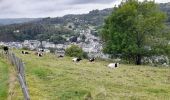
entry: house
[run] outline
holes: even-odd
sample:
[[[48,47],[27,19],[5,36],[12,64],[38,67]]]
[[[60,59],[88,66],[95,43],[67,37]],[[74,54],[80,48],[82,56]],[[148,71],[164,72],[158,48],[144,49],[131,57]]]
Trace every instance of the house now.
[[[25,40],[23,43],[23,47],[26,47],[30,49],[31,50],[37,49],[41,44],[41,42],[37,40]]]
[[[65,49],[66,48],[64,44],[56,44],[56,49]]]
[[[23,48],[23,47],[21,42],[0,42],[0,45],[7,46],[11,48],[15,48],[19,49]]]
[[[57,46],[52,42],[42,41],[42,46],[45,48],[55,48]]]

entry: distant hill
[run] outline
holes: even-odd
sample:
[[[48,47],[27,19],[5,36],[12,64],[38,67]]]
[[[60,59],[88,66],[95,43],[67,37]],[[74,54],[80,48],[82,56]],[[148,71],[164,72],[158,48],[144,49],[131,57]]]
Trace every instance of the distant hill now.
[[[76,29],[82,28],[90,26],[96,26],[94,27],[102,26],[104,22],[104,20],[112,11],[112,10],[110,7],[109,9],[99,10],[95,10],[91,11],[87,14],[75,15],[66,15],[62,17],[50,18],[50,17],[37,20],[33,21],[28,21],[28,22],[9,25],[4,25],[0,27],[0,41],[22,41],[26,39],[31,39],[44,40],[54,40],[54,37],[58,39],[59,38],[62,40],[64,40],[61,36],[64,37],[69,37],[74,35],[76,34],[72,32]],[[65,26],[66,26],[71,23],[75,26],[70,29],[66,27],[62,27]],[[54,41],[50,41],[52,42]],[[60,34],[60,37],[59,36]]]
[[[34,21],[41,20],[38,18],[8,18],[6,19],[0,19],[0,25],[5,25],[16,24],[29,22]]]
[[[73,23],[77,26],[81,25],[80,26],[90,25],[95,26],[99,26],[103,24],[104,20],[113,10],[112,8],[107,8],[109,9],[99,10],[95,10],[91,11],[87,14],[74,15],[68,14],[70,15],[66,15],[62,17],[50,18],[51,17],[45,18],[43,19],[38,22],[38,23],[45,24],[59,24],[64,25],[68,23]]]
[[[62,41],[66,39],[66,37],[69,37],[75,35],[75,30],[84,28],[91,27],[91,26],[97,29],[98,28],[100,29],[104,23],[104,19],[108,17],[107,16],[113,12],[114,12],[112,8],[107,8],[109,9],[99,10],[95,10],[91,11],[87,14],[71,15],[66,15],[62,17],[51,18],[49,17],[41,19],[24,19],[8,20],[0,20],[0,23],[7,24],[9,25],[1,26],[0,27],[0,41],[22,41],[26,39],[48,40],[52,40],[61,39]],[[160,9],[165,12],[167,13],[168,17],[167,24],[169,24],[170,26],[170,3],[161,3],[160,5]],[[8,24],[12,23],[14,24],[10,25]],[[65,27],[63,26],[67,26],[70,28]],[[17,22],[20,24],[16,24]],[[59,42],[55,41],[58,43],[61,43]]]
[[[167,23],[170,25],[170,2],[168,3],[161,3],[160,5],[160,9],[165,12],[167,13],[168,17]]]

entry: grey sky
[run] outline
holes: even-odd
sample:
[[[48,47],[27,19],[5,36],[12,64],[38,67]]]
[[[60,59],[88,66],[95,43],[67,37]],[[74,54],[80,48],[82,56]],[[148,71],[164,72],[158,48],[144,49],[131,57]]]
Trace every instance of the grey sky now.
[[[118,4],[122,1],[120,0],[0,0],[0,18],[27,18],[47,17],[53,17],[62,16],[66,14],[78,14],[87,13],[92,10],[95,9],[101,9],[113,7],[116,4]],[[166,2],[170,2],[170,0],[154,0],[157,2],[162,3]]]

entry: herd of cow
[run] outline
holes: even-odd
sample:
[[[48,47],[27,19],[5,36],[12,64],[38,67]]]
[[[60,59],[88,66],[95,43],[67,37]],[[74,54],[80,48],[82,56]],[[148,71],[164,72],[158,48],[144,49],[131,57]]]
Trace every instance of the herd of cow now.
[[[36,55],[40,57],[42,57],[44,53],[43,51],[38,51],[34,53]],[[22,51],[22,54],[30,54],[30,53],[26,51]]]
[[[39,57],[42,57],[44,54],[44,50],[42,49],[43,50],[36,51],[35,54],[36,55]],[[111,63],[107,65],[109,68],[115,68],[119,66],[119,63]],[[72,60],[73,62],[77,62],[77,63],[81,61],[82,59],[79,57],[74,58]],[[93,57],[89,59],[89,62],[93,62],[97,59]],[[5,47],[3,48],[5,53],[7,54],[8,52],[8,47]],[[27,51],[23,51],[20,53],[25,54],[31,54]],[[60,58],[65,57],[63,55],[59,55],[58,58]]]
[[[109,68],[115,68],[119,66],[119,63],[111,63],[107,65]],[[36,52],[35,51],[35,55],[39,55],[37,56],[42,57],[44,53],[43,52],[45,51],[41,50]],[[80,57],[76,57],[72,59],[73,62],[77,62],[77,63],[81,61],[82,59]],[[96,58],[93,57],[88,59],[89,61],[90,62],[94,62]],[[29,54],[29,52],[23,51],[22,50],[22,54]],[[58,58],[60,58],[65,57],[63,55],[59,55]]]

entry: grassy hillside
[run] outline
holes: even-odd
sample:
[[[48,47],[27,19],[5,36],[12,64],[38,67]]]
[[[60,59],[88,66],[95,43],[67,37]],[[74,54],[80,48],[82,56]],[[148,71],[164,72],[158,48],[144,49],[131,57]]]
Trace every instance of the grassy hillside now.
[[[0,100],[6,100],[8,95],[8,68],[7,65],[3,62],[5,61],[2,61],[1,57],[0,59]]]
[[[17,78],[17,74],[14,68],[5,58],[1,57],[1,54],[0,56],[0,100],[23,100],[23,96],[21,88],[19,82]],[[0,53],[2,52],[0,49]]]
[[[31,96],[31,100],[83,100],[89,98],[93,98],[93,100],[115,100],[119,99],[128,100],[170,100],[170,68],[164,67],[135,66],[133,65],[122,65],[118,68],[114,69],[107,68],[106,65],[110,62],[102,61],[97,61],[93,63],[88,62],[87,60],[83,60],[82,62],[78,63],[73,63],[69,57],[61,58],[60,59],[51,54],[46,55],[42,58],[35,56],[32,51],[32,55],[22,55],[19,51],[15,51],[20,58],[22,58],[25,63],[26,67],[26,78],[30,93]]]

